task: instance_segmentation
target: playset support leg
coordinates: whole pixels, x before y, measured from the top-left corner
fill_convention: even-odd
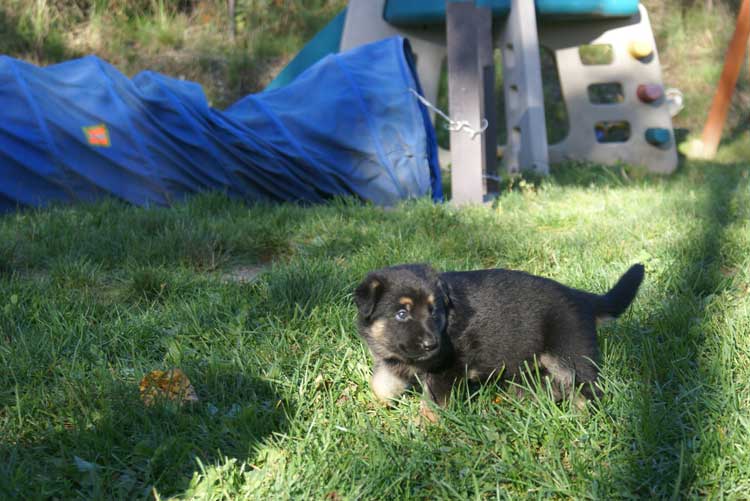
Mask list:
[[[480,51],[486,50],[492,51],[492,16],[489,8],[475,6],[473,2],[447,2],[446,36],[448,57],[449,106],[451,118],[457,121],[466,121],[473,128],[480,129],[484,113],[485,97],[484,69],[480,65]],[[464,130],[453,130],[450,135],[452,172],[451,177],[452,201],[457,205],[483,202],[485,189],[483,177],[487,164],[486,132],[472,136]]]
[[[482,94],[483,102],[483,114],[487,121],[488,126],[483,135],[485,167],[485,184],[487,193],[498,192],[498,184],[496,180],[498,174],[497,165],[497,109],[495,95],[495,84],[496,74],[494,60],[494,45],[491,39],[489,44],[480,44],[478,48],[479,66],[482,81],[484,86]],[[486,27],[490,32],[492,38],[491,12],[488,12],[487,19],[490,26]]]
[[[500,36],[502,56],[505,104],[506,110],[506,129],[508,133],[507,146],[503,156],[505,167],[509,173],[516,173],[525,170],[547,175],[549,171],[543,92],[535,7],[534,0],[512,0],[511,9]]]

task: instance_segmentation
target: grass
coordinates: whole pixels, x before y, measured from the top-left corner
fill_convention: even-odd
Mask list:
[[[205,195],[172,209],[134,208],[114,203],[21,212],[0,218],[0,472],[0,498],[190,498],[213,499],[495,498],[744,497],[750,488],[750,294],[750,169],[744,165],[690,164],[669,179],[592,166],[558,168],[552,180],[509,184],[494,206],[459,210],[425,201],[408,202],[390,211],[342,200],[309,209],[290,205],[249,207],[218,195]],[[490,384],[473,394],[461,388],[435,426],[418,420],[418,397],[406,396],[393,410],[380,407],[369,391],[370,359],[356,335],[351,291],[367,271],[383,265],[426,260],[445,270],[504,266],[546,275],[580,288],[604,292],[632,262],[644,262],[648,276],[636,301],[624,317],[600,330],[605,397],[598,407],[580,411],[551,403],[535,380],[527,381],[535,396],[521,403]],[[201,399],[192,407],[141,404],[137,382],[151,369],[183,368]],[[264,271],[253,281],[230,280],[232,269],[259,265]]]

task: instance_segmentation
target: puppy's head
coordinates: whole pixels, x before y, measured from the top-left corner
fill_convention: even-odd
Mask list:
[[[402,265],[371,272],[355,290],[355,301],[358,308],[359,331],[375,357],[383,359],[394,359],[409,364],[418,364],[428,362],[439,356],[444,344],[443,334],[447,319],[448,298],[444,291],[437,272],[427,265]]]

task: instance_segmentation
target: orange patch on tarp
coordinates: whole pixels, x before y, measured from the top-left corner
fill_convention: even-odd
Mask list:
[[[111,145],[108,130],[105,124],[98,124],[82,128],[84,132],[87,141],[90,145],[95,146],[108,147]]]

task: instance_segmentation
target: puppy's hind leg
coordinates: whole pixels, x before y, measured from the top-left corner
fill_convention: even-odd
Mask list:
[[[374,366],[371,382],[371,386],[376,396],[382,401],[387,403],[403,394],[410,385],[410,381],[398,374],[384,362],[379,362]]]
[[[547,353],[542,353],[538,360],[541,366],[547,371],[553,382],[553,392],[555,400],[560,400],[567,396],[572,396],[577,383],[583,383],[580,394],[576,395],[574,405],[580,409],[584,407],[586,403],[586,398],[593,398],[594,385],[597,375],[596,369],[590,361],[584,360],[573,369],[571,361],[564,360],[559,356]]]

